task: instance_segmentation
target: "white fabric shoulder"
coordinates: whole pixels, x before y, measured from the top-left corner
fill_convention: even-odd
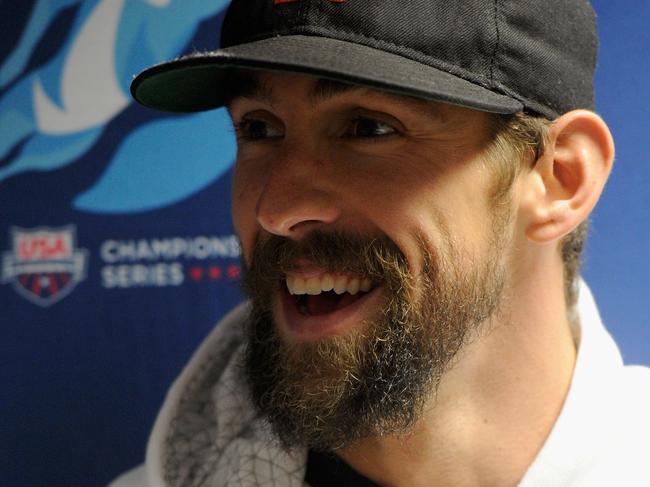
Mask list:
[[[303,487],[307,450],[288,453],[282,449],[273,438],[265,421],[258,418],[248,396],[247,388],[243,375],[244,327],[248,312],[247,304],[237,307],[221,321],[199,347],[170,389],[157,418],[148,444],[145,471],[140,467],[117,479],[110,487],[255,487],[264,486]]]
[[[137,467],[124,473],[110,483],[107,487],[150,487],[146,477],[146,470],[144,464]]]
[[[157,419],[148,445],[146,463],[148,487],[242,487],[270,485],[303,487],[306,461],[306,451],[288,453],[281,448],[274,439],[265,420],[259,419],[250,400],[243,371],[244,329],[249,307],[244,303],[227,315],[201,345],[170,390]]]
[[[650,486],[650,369],[643,367],[626,367],[614,341],[603,325],[590,290],[582,282],[579,296],[580,338],[576,364],[570,389],[561,412],[545,444],[518,487],[545,487],[552,486],[573,487]]]
[[[214,346],[220,350],[224,348],[226,338],[233,335],[237,336],[237,328],[241,326],[247,311],[246,302],[232,309],[224,318],[223,317],[200,345],[168,391],[162,407],[158,414],[153,430],[149,438],[146,463],[126,472],[110,483],[108,487],[154,487],[165,484],[160,477],[161,468],[160,459],[165,437],[169,427],[169,423],[175,412],[180,397],[188,382],[201,365],[207,355],[214,353]],[[147,480],[149,476],[153,477],[151,483]]]
[[[192,357],[185,367],[168,392],[162,407],[158,415],[148,442],[146,458],[147,475],[152,487],[165,486],[163,460],[166,456],[167,440],[173,421],[178,414],[183,395],[187,394],[188,389],[194,389],[189,382],[198,380],[195,378],[216,359],[228,360],[233,353],[227,353],[233,348],[237,348],[241,342],[243,334],[243,325],[247,312],[247,304],[245,303],[236,307],[222,319],[194,353]]]
[[[156,421],[147,449],[146,472],[142,466],[117,479],[110,487],[240,487],[268,485],[303,487],[307,451],[286,453],[273,441],[266,422],[257,417],[248,396],[241,365],[244,336],[243,329],[248,310],[247,305],[241,305],[226,316],[201,345],[170,390]],[[560,415],[542,450],[520,483],[520,487],[595,487],[650,485],[650,369],[643,367],[625,367],[616,344],[603,325],[589,288],[582,282],[579,301],[580,328],[578,354],[571,387]]]

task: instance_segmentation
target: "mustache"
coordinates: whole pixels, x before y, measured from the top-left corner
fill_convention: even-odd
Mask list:
[[[338,232],[326,232],[318,230],[311,233],[299,241],[275,235],[271,235],[256,242],[249,263],[243,265],[244,271],[243,288],[249,295],[258,293],[262,284],[271,285],[283,280],[288,272],[295,271],[306,264],[322,268],[325,272],[358,274],[369,278],[374,281],[395,282],[409,274],[409,266],[405,255],[395,243],[387,236],[369,237]]]

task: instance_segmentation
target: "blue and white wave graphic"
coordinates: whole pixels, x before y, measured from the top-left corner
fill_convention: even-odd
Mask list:
[[[175,57],[185,50],[202,22],[222,12],[227,5],[228,0],[37,0],[15,48],[0,64],[0,182],[28,171],[52,171],[72,164],[93,148],[104,132],[107,125],[131,105],[128,87],[133,75],[145,67]],[[116,139],[114,152],[103,173],[92,186],[77,196],[73,203],[76,209],[94,213],[128,213],[154,209],[169,205],[192,195],[226,172],[234,159],[234,148],[225,111],[150,120]],[[74,20],[60,48],[44,63],[32,69],[27,67],[43,37],[61,12],[74,7]]]

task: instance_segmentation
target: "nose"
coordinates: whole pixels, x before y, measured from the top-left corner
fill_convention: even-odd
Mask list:
[[[276,235],[297,239],[314,230],[333,223],[340,217],[341,207],[328,175],[328,163],[302,151],[301,153],[285,154],[273,164],[257,201],[256,214],[258,222],[265,231]]]

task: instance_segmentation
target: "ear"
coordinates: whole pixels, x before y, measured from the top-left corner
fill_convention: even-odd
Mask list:
[[[570,232],[586,219],[599,199],[612,167],[614,156],[614,143],[608,127],[600,117],[592,112],[584,110],[575,110],[560,117],[552,125],[544,152],[525,179],[522,209],[525,213],[526,235],[529,240],[541,244],[559,240]]]

